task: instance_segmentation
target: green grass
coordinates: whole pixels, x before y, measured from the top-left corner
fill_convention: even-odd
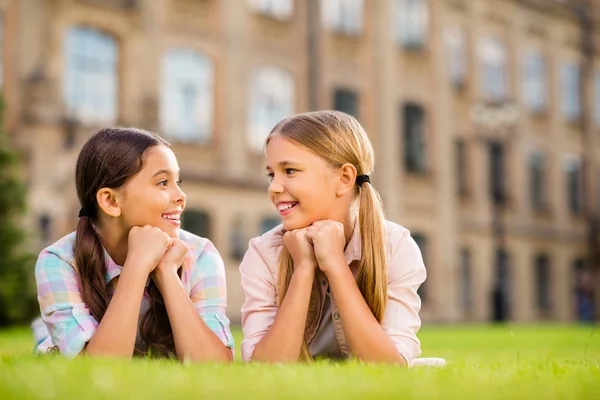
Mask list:
[[[420,334],[424,357],[444,357],[449,363],[449,367],[404,369],[386,365],[367,365],[352,361],[344,363],[319,362],[309,365],[245,365],[238,361],[231,365],[182,365],[174,361],[140,360],[127,361],[85,358],[70,360],[54,356],[31,356],[32,341],[28,329],[22,328],[0,331],[0,399],[141,398],[211,398],[220,399],[241,398],[248,399],[279,398],[284,399],[307,398],[332,398],[355,399],[373,398],[408,399],[565,399],[600,399],[600,332],[593,326],[546,325],[542,326],[482,326],[425,327]],[[236,331],[237,356],[239,356],[240,332]]]

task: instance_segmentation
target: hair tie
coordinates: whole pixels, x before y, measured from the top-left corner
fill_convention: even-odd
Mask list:
[[[80,210],[78,216],[79,218],[84,217],[91,217],[94,215],[94,211],[95,211],[92,207],[82,206]]]
[[[370,179],[369,175],[364,174],[362,175],[357,176],[356,180],[356,184],[360,187],[364,182],[370,183]]]

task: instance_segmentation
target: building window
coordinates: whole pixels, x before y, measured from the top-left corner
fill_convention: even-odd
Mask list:
[[[201,237],[206,238],[210,240],[212,238],[211,231],[211,218],[206,212],[198,210],[191,210],[187,209],[182,215],[182,229]]]
[[[507,60],[505,46],[503,42],[497,39],[488,37],[481,40],[479,48],[479,52],[481,63],[481,91],[484,98],[489,101],[496,102],[501,102],[507,99],[508,95]]]
[[[596,171],[596,214],[599,219],[600,219],[600,169],[599,167]]]
[[[281,69],[273,67],[264,67],[257,70],[251,75],[250,88],[248,141],[251,148],[256,151],[262,151],[266,137],[278,122],[294,113],[294,83],[291,74]]]
[[[354,91],[345,89],[336,89],[334,96],[334,109],[340,111],[344,112],[357,118],[358,118],[358,96]]]
[[[457,180],[457,184],[458,194],[460,197],[464,197],[468,196],[468,176],[467,178],[468,164],[467,145],[464,139],[457,139],[455,143],[455,160]]]
[[[492,296],[492,305],[493,309],[492,312],[493,320],[497,322],[505,321],[509,318],[511,301],[510,262],[510,255],[503,249],[496,249],[495,271],[495,279]]]
[[[181,49],[173,49],[166,52],[162,61],[162,82],[160,114],[161,129],[168,137],[187,142],[206,142],[212,136],[214,107],[213,82],[213,67],[211,61],[202,54],[191,50]]]
[[[428,0],[396,0],[395,14],[396,28],[396,41],[406,49],[422,49],[426,44],[428,39],[429,21]]]
[[[230,255],[232,259],[237,260],[241,260],[243,257],[246,250],[246,244],[244,232],[244,224],[243,217],[240,213],[233,218],[232,223],[230,241],[231,239],[230,248]]]
[[[69,116],[85,123],[111,124],[116,121],[117,113],[117,89],[118,85],[117,68],[117,45],[114,38],[95,29],[83,27],[76,27],[69,30],[66,35],[64,50],[65,69],[63,76],[63,90],[66,109]]]
[[[505,171],[505,157],[503,144],[496,142],[492,142],[489,146],[489,155],[490,165],[489,172],[490,194],[493,204],[500,205],[504,204],[506,200]]]
[[[46,213],[44,213],[38,217],[39,230],[41,239],[44,243],[48,243],[52,238],[52,218]]]
[[[530,156],[529,164],[530,168],[530,195],[532,208],[538,211],[542,211],[546,209],[546,180],[545,176],[546,164],[546,160],[544,154],[538,151],[534,151]]]
[[[328,28],[335,32],[350,36],[357,36],[362,32],[363,28],[364,0],[327,0],[321,2],[321,11],[324,25]]]
[[[1,14],[0,17],[0,88],[4,87],[3,86],[3,74],[4,70],[3,66],[4,56],[4,24],[3,16]]]
[[[545,59],[543,55],[537,51],[531,51],[525,55],[523,59],[522,84],[522,94],[524,103],[529,110],[535,113],[540,113],[546,110],[547,106],[547,75]]]
[[[426,171],[427,162],[426,158],[425,127],[424,109],[419,105],[410,103],[403,106],[403,112],[404,159],[406,171],[413,173],[422,173]]]
[[[551,309],[551,280],[550,261],[548,256],[544,255],[538,255],[535,260],[535,272],[536,292],[535,290],[536,298],[536,306],[538,310],[543,313],[548,313]]]
[[[260,13],[267,16],[272,17],[279,20],[286,20],[290,18],[293,12],[293,0],[247,0],[249,7],[256,12]]]
[[[427,241],[424,235],[417,233],[412,233],[411,235],[414,240],[419,248],[424,262],[427,267]],[[423,303],[424,303],[428,300],[427,280],[421,284],[418,290],[418,293]]]
[[[575,121],[581,116],[580,91],[580,69],[578,65],[573,63],[568,63],[563,65],[562,70],[561,68],[562,108],[563,116],[569,121]]]
[[[467,41],[465,30],[459,26],[454,26],[446,29],[445,35],[444,36],[446,44],[448,65],[449,74],[451,82],[454,86],[460,88],[465,86],[467,82],[468,70]]]
[[[261,220],[260,225],[260,234],[263,234],[269,231],[277,226],[281,224],[281,218],[272,216],[274,217],[268,216],[270,217],[265,217]]]
[[[580,214],[582,210],[582,199],[581,186],[582,182],[581,169],[581,162],[578,158],[572,157],[565,160],[565,166],[567,190],[567,194],[569,211],[573,214],[576,215]]]
[[[461,304],[464,311],[467,312],[472,309],[472,281],[471,258],[471,254],[469,250],[465,248],[462,248],[460,254],[460,258],[461,268],[460,272],[461,282]]]
[[[594,106],[593,104],[594,112],[594,119],[596,126],[600,127],[600,71],[596,71],[594,75],[594,81],[593,85],[594,95]]]
[[[595,281],[593,272],[590,269],[585,259],[580,258],[573,261],[573,267],[574,288],[575,304],[575,311],[577,320],[583,322],[594,322],[594,303]]]

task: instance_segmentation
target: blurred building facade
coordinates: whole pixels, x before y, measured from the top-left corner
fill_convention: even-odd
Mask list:
[[[142,127],[160,133],[172,143],[179,160],[188,201],[183,227],[214,241],[227,265],[230,317],[237,322],[242,299],[238,266],[249,239],[278,224],[278,214],[267,198],[262,143],[269,130],[284,116],[315,109],[338,109],[357,116],[372,139],[377,161],[373,182],[383,197],[387,217],[409,228],[422,249],[428,270],[428,280],[421,290],[424,322],[570,320],[585,319],[591,291],[599,286],[590,279],[592,222],[600,210],[600,58],[594,54],[599,37],[594,29],[599,10],[591,1],[523,0],[0,0],[2,51],[0,57],[2,91],[7,105],[5,126],[23,157],[23,176],[29,188],[29,212],[26,224],[35,233],[30,244],[36,251],[76,228],[78,205],[74,185],[74,162],[83,143],[97,128],[114,125]]]

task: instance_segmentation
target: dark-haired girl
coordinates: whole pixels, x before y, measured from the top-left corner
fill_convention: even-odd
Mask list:
[[[36,281],[42,317],[34,323],[37,352],[57,351],[66,356],[73,357],[82,354],[130,358],[134,355],[175,356],[181,360],[202,361],[231,361],[233,353],[233,340],[226,315],[226,285],[223,261],[211,242],[180,229],[180,216],[185,207],[186,197],[180,186],[178,162],[168,143],[153,133],[135,129],[102,129],[83,146],[76,167],[76,189],[81,206],[77,230],[42,251],[36,265]]]

